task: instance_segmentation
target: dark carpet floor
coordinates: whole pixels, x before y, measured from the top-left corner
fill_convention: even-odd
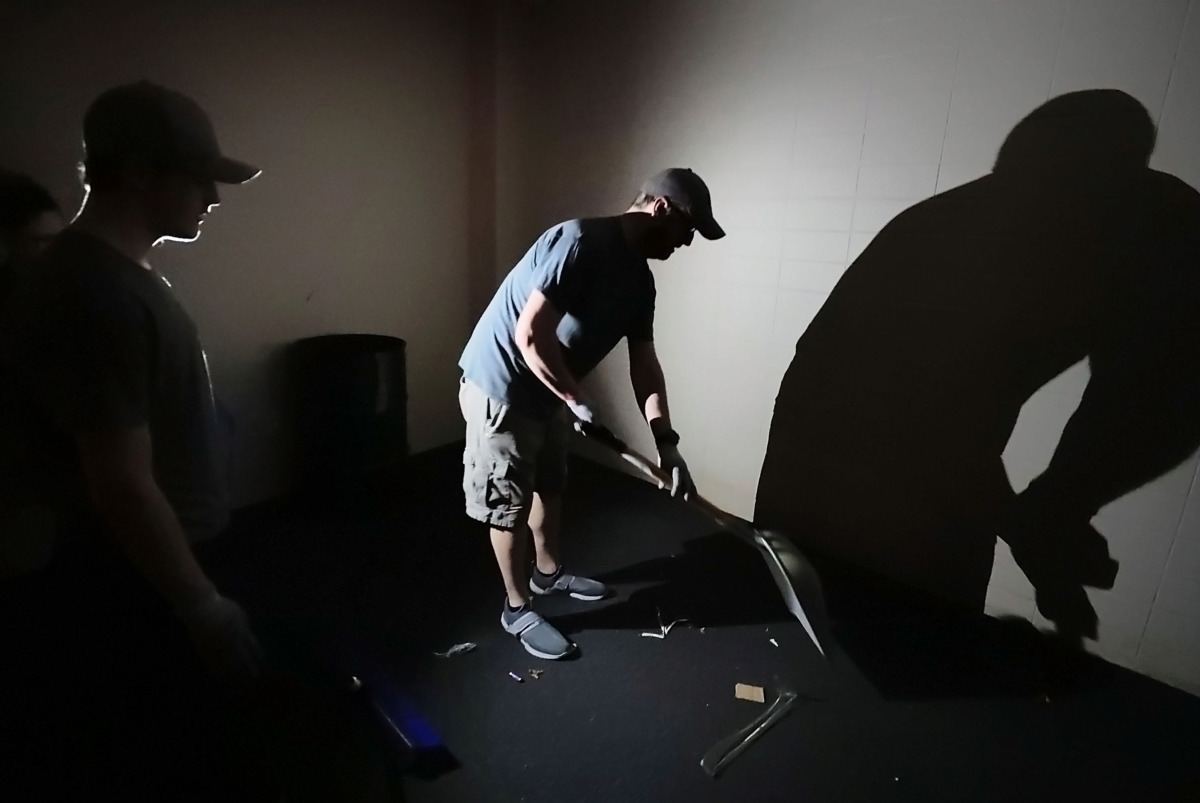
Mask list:
[[[834,562],[816,558],[828,593],[833,639],[825,661],[785,610],[759,556],[688,509],[635,479],[584,461],[573,464],[566,520],[569,568],[611,583],[618,594],[609,601],[539,600],[539,609],[577,640],[577,659],[550,663],[530,657],[497,624],[503,592],[484,529],[461,514],[459,452],[450,447],[416,457],[403,471],[375,479],[372,489],[334,503],[315,495],[245,511],[207,558],[225,585],[242,589],[246,607],[268,633],[352,630],[445,741],[459,767],[429,778],[405,776],[403,797],[411,801],[952,801],[1109,801],[1200,800],[1200,699],[1094,658],[1062,650],[1027,624],[960,614]],[[801,695],[793,710],[714,780],[701,771],[700,758],[712,745],[758,716],[766,705],[734,698],[737,682],[762,686],[769,702],[784,687]],[[433,653],[467,640],[479,645],[470,653],[442,659]],[[660,615],[665,622],[687,618],[662,640],[640,635],[657,629]]]

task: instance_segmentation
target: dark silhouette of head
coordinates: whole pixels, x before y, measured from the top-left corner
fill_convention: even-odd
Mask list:
[[[0,264],[11,263],[16,266],[30,262],[47,246],[50,240],[64,225],[62,212],[57,202],[47,189],[27,175],[0,169]]]
[[[1095,89],[1068,93],[1055,97],[1034,110],[1018,123],[1001,146],[993,170],[999,176],[1070,180],[1075,178],[1127,176],[1146,169],[1156,141],[1156,128],[1146,108],[1127,93],[1113,89]]]

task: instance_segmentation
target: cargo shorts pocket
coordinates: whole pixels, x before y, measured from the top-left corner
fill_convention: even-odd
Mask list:
[[[514,465],[508,461],[494,461],[488,472],[486,502],[488,508],[493,510],[521,505],[522,495],[519,474]]]
[[[469,453],[463,453],[463,490],[468,505],[479,505],[486,496],[486,472],[480,470],[478,461]]]
[[[525,503],[527,483],[523,482],[518,466],[509,461],[480,458],[466,453],[464,457],[464,476],[463,485],[468,513],[476,518],[498,526],[507,526],[520,517]]]

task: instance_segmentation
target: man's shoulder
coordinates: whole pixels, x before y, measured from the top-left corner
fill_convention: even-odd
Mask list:
[[[514,269],[513,275],[522,275],[529,272],[564,267],[576,261],[581,249],[581,244],[584,240],[583,220],[573,219],[560,222],[545,229]]]
[[[142,269],[97,238],[68,230],[56,237],[39,262],[37,277],[44,288],[67,292],[76,291],[104,296],[115,294],[122,295],[132,290]]]
[[[604,217],[583,218],[571,222],[576,225],[581,238],[607,245],[623,240],[624,235],[618,217],[608,216]]]
[[[46,252],[22,289],[22,304],[26,307],[27,325],[35,330],[67,324],[73,330],[100,323],[110,326],[143,322],[151,305],[146,293],[145,277],[139,275],[143,270],[90,237],[60,235]]]
[[[1200,192],[1189,184],[1174,175],[1154,170],[1146,170],[1144,175],[1140,192],[1139,204],[1153,211],[1151,215],[1169,227],[1173,224],[1183,233],[1190,235],[1193,240],[1200,234]]]
[[[617,218],[576,218],[562,221],[546,229],[514,269],[514,274],[524,275],[529,272],[552,271],[589,266],[608,265],[619,254],[623,236]]]
[[[559,222],[547,228],[539,238],[539,242],[545,250],[568,250],[583,237],[583,219],[571,219]]]
[[[575,218],[559,222],[544,231],[540,238],[545,242],[556,244],[563,243],[593,242],[608,243],[622,235],[616,217],[594,217],[592,218]]]
[[[119,254],[114,248],[98,237],[79,230],[68,228],[57,235],[50,244],[41,259],[44,264],[52,264],[67,267],[77,265],[98,264],[110,264],[120,260],[128,263],[128,259]]]

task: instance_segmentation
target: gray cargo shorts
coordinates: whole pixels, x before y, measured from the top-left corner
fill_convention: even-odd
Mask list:
[[[490,397],[480,388],[464,378],[460,381],[459,402],[466,425],[463,485],[467,516],[500,529],[515,529],[526,522],[534,492],[549,496],[561,493],[565,487],[567,474],[568,427],[565,408],[546,422],[513,411],[510,405]]]

